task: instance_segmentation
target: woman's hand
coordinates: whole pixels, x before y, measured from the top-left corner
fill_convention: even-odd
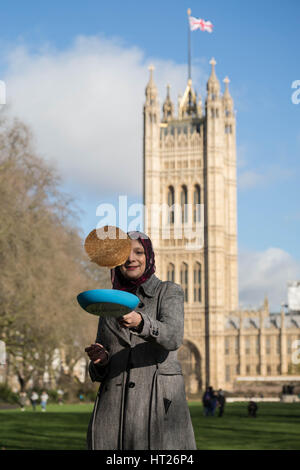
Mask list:
[[[142,316],[138,313],[134,311],[132,311],[127,314],[122,316],[122,317],[117,318],[117,320],[121,327],[126,328],[134,328],[138,327],[141,323],[142,319]]]
[[[91,346],[85,348],[85,353],[86,351],[88,355],[91,360],[94,364],[97,364],[101,362],[101,365],[105,365],[108,361],[108,353],[104,347],[104,346],[98,343],[94,343],[96,344],[91,344]]]

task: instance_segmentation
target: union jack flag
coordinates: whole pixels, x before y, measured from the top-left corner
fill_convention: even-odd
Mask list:
[[[193,31],[197,29],[199,29],[202,31],[207,31],[211,33],[213,28],[213,24],[209,21],[207,21],[193,17],[189,16],[190,28],[191,31]]]

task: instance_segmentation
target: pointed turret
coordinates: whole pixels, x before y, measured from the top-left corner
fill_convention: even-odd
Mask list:
[[[217,77],[215,71],[216,60],[213,57],[210,61],[211,67],[211,74],[208,80],[207,85],[207,94],[205,103],[206,109],[206,115],[207,119],[219,119],[222,114],[222,98],[220,95],[220,83]],[[220,132],[221,121],[217,125],[219,129],[215,128],[215,132]]]
[[[227,116],[229,116],[233,114],[233,100],[230,94],[229,89],[229,85],[230,81],[228,77],[225,77],[223,81],[225,84],[225,90],[223,96],[223,100],[225,112],[226,117]]]
[[[211,67],[212,65],[211,74],[208,80],[207,85],[208,99],[210,99],[214,100],[219,97],[220,91],[220,83],[217,77],[215,72],[215,68],[216,62],[214,58],[213,57],[210,61]]]
[[[197,98],[195,93],[192,87],[192,80],[190,79],[189,78],[188,83],[186,89],[182,98],[179,103],[178,115],[179,119],[183,119],[185,117],[189,116],[193,117],[197,116]]]
[[[146,86],[145,92],[146,98],[144,106],[144,150],[143,154],[144,162],[144,167],[143,202],[146,207],[148,204],[157,203],[158,196],[156,193],[154,188],[158,187],[159,183],[159,179],[158,177],[160,169],[159,145],[160,133],[160,109],[156,84],[155,86],[153,75],[154,67],[152,64],[149,68],[150,74],[149,80]],[[151,181],[149,184],[149,174],[151,174]],[[144,219],[146,224],[148,223],[146,219]],[[147,217],[145,213],[143,217]]]
[[[228,77],[225,77],[223,81],[225,85],[225,90],[222,98],[223,106],[223,111],[225,118],[225,132],[229,137],[235,133],[235,126],[234,105],[233,100],[229,91],[229,85],[230,81]]]
[[[264,303],[263,307],[266,314],[269,314],[269,303],[267,295],[265,295],[264,302]]]
[[[178,113],[178,118],[179,116],[180,106],[182,99],[182,94],[180,93],[178,93],[177,105]]]
[[[232,98],[229,91],[229,87],[230,79],[226,76],[223,81],[225,83],[225,87],[224,96],[223,94],[224,99],[228,99],[232,100]]]
[[[202,117],[202,101],[201,96],[200,94],[198,99],[197,106],[197,111],[198,117]]]
[[[145,90],[146,98],[146,105],[154,105],[157,100],[158,92],[157,93],[157,88],[154,82],[153,76],[153,72],[155,68],[153,65],[151,65],[149,66],[150,76],[149,81],[147,85]]]
[[[167,95],[165,101],[163,105],[163,121],[166,122],[172,119],[173,119],[174,110],[174,106],[171,100],[170,95],[170,85],[167,85]]]
[[[144,107],[145,118],[146,122],[158,124],[160,121],[160,111],[157,88],[153,77],[154,65],[149,66],[150,75],[148,83],[145,90],[146,99]]]

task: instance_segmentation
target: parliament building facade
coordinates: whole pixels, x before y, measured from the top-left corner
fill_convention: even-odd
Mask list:
[[[144,178],[145,232],[151,237],[156,255],[157,276],[164,280],[171,280],[183,286],[185,300],[185,325],[184,342],[178,353],[183,368],[187,394],[191,396],[200,392],[210,384],[216,389],[234,390],[238,381],[247,380],[279,378],[290,373],[293,341],[300,339],[300,315],[270,314],[267,297],[259,310],[240,310],[238,299],[237,197],[236,152],[236,122],[233,99],[230,94],[228,77],[224,79],[223,94],[215,70],[216,61],[212,58],[210,76],[207,83],[207,92],[204,103],[194,90],[190,78],[184,93],[178,100],[178,108],[176,116],[168,87],[166,97],[161,110],[152,67],[150,67],[150,78],[146,88],[146,98],[144,106]],[[167,206],[169,210],[166,216],[161,208]]]

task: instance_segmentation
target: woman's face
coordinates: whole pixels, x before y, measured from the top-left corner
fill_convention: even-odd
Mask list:
[[[124,264],[120,266],[120,270],[124,277],[130,280],[135,280],[141,277],[144,272],[146,268],[146,257],[145,253],[144,248],[141,243],[137,240],[131,240],[131,252],[127,260]]]

